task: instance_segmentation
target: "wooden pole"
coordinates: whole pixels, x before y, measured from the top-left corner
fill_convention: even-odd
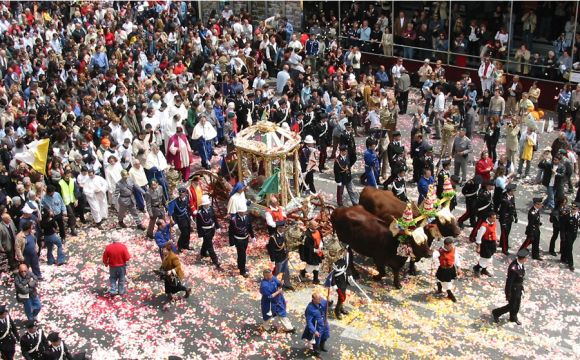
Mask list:
[[[237,150],[237,158],[238,167],[237,165],[238,180],[239,182],[243,182],[243,165],[244,155],[243,151],[239,148]]]
[[[301,170],[299,160],[299,153],[298,151],[299,147],[297,147],[294,151],[294,164],[293,168],[294,184],[294,192],[298,198],[300,195],[300,187],[299,183],[300,175]]]
[[[272,158],[268,156],[265,156],[261,158],[264,160],[265,177],[268,178],[272,175]]]
[[[286,157],[287,156],[283,155],[279,158],[280,162],[279,180],[279,188],[281,195],[281,203],[282,207],[286,207],[288,200],[288,186],[286,180]]]

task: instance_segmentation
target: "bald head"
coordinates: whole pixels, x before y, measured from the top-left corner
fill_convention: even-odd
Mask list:
[[[2,220],[5,224],[9,224],[11,220],[11,216],[7,213],[3,213],[5,214],[2,214]]]
[[[22,264],[20,264],[18,268],[19,273],[24,274],[26,274],[28,271],[28,265],[24,263]]]
[[[312,297],[312,302],[315,304],[320,304],[322,299],[322,295],[318,292],[313,292]]]

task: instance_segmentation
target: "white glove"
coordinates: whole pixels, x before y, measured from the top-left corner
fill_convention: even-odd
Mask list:
[[[333,285],[332,288],[334,290],[338,289],[339,288],[335,285]]]
[[[349,284],[349,285],[354,286],[355,282],[354,278],[352,277],[354,276],[349,276],[348,275],[347,280]]]
[[[194,216],[196,216],[198,212],[197,210],[194,210],[193,213]]]
[[[342,183],[338,183],[335,185],[339,186],[342,186]]]

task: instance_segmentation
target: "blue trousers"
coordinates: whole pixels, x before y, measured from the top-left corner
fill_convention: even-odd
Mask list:
[[[32,271],[37,277],[42,278],[42,277],[39,264],[39,258],[33,243],[32,242],[30,246],[27,242],[23,255],[24,257],[24,262],[30,267]]]
[[[169,199],[169,195],[168,186],[165,175],[162,171],[160,171],[155,167],[145,171],[148,182],[151,182],[151,180],[155,179],[163,189],[165,199],[167,200]]]
[[[547,197],[545,201],[544,202],[544,206],[548,207],[549,208],[553,208],[555,207],[554,194],[554,187],[552,186],[548,186],[547,189]]]
[[[24,300],[23,304],[24,306],[24,310],[28,320],[35,320],[42,307],[39,296],[33,297],[32,296],[28,299]]]
[[[284,286],[288,287],[292,286],[290,277],[289,266],[289,261],[288,259],[284,260],[285,261],[275,263],[275,268],[273,273],[274,277],[281,273],[283,274]]]
[[[121,266],[117,267],[110,267],[109,269],[110,293],[114,295],[118,294],[121,295],[125,294],[126,290],[125,288],[126,280],[126,266]]]
[[[212,156],[213,149],[212,144],[212,142],[207,140],[202,139],[198,139],[198,151],[202,161],[202,166],[205,167],[209,166]]]
[[[55,261],[53,253],[53,247],[56,246],[57,248],[57,258],[56,263],[61,264],[65,262],[65,255],[63,250],[63,246],[62,242],[60,238],[56,233],[51,235],[45,236],[45,239],[44,239],[47,250],[47,261],[48,265],[54,265]]]
[[[143,211],[145,208],[145,201],[143,195],[140,191],[136,190],[133,191],[135,197],[136,203],[136,207],[141,211]],[[145,192],[147,192],[147,186],[142,186],[141,189]]]
[[[370,186],[377,187],[378,172],[373,168],[368,167],[370,166],[365,166],[365,170],[367,185]]]

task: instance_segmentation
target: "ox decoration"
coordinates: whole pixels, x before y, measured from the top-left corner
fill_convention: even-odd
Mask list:
[[[412,216],[412,204],[408,203],[402,217],[393,221],[388,228],[400,243],[397,249],[397,255],[406,257],[415,258],[411,247],[408,242],[411,238],[419,245],[424,244],[428,241],[428,237],[425,232],[424,226],[434,220],[435,216],[439,218],[441,222],[445,223],[452,222],[453,216],[449,208],[450,202],[456,194],[455,191],[444,191],[442,199],[438,200],[435,194],[434,188],[431,185],[428,196],[419,210],[420,214],[417,218]],[[432,234],[435,238],[439,238],[442,234]]]

